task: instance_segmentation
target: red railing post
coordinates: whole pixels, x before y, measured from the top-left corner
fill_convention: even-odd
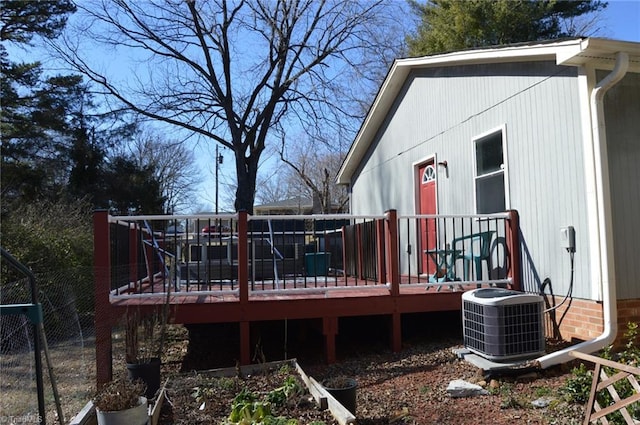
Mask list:
[[[237,272],[239,289],[239,299],[241,304],[245,304],[248,303],[249,280],[248,269],[249,271],[248,262],[248,215],[246,211],[238,211],[238,243],[237,247],[238,251],[238,268]]]
[[[398,222],[396,210],[389,210],[385,212],[386,218],[386,268],[387,282],[391,284],[390,293],[391,296],[400,296],[399,252],[398,241]],[[393,352],[400,352],[402,343],[401,334],[401,315],[398,311],[394,311],[391,315],[391,328],[390,337]]]
[[[397,211],[392,209],[385,212],[387,228],[386,239],[386,269],[388,282],[391,286],[391,295],[398,296],[400,292],[399,287],[400,282],[399,275],[399,262],[398,239],[398,234]]]
[[[111,284],[110,235],[108,210],[94,211],[93,223],[94,229],[94,277],[95,299],[95,339],[96,361],[96,383],[98,388],[112,379],[112,309],[110,304],[109,295]]]
[[[507,229],[507,238],[509,249],[509,262],[511,266],[508,275],[512,280],[512,289],[521,290],[521,262],[520,239],[519,214],[517,210],[509,210],[508,224]]]
[[[245,211],[239,211],[238,216],[237,231],[238,243],[237,247],[238,251],[237,271],[239,291],[239,303],[246,306],[249,302],[249,275],[248,252],[248,213]],[[240,364],[245,365],[250,364],[251,358],[250,323],[243,316],[240,322]]]
[[[376,260],[377,272],[377,284],[384,284],[387,282],[386,273],[386,264],[385,257],[386,259],[385,244],[385,221],[381,219],[375,219],[376,227],[377,256]]]

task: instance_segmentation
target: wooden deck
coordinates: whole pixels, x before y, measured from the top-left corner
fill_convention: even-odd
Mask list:
[[[321,318],[329,315],[335,317],[460,310],[461,304],[461,295],[463,291],[477,288],[477,284],[465,284],[453,282],[438,285],[428,284],[400,284],[398,295],[391,295],[390,286],[377,284],[344,286],[338,282],[332,286],[295,289],[276,289],[271,282],[267,288],[249,291],[247,302],[241,302],[240,289],[183,290],[169,294],[169,303],[171,307],[171,317],[174,322],[183,324],[236,322],[289,319]],[[122,310],[132,307],[152,309],[166,302],[167,294],[163,290],[162,280],[158,279],[153,288],[148,285],[143,292],[133,294],[123,293],[110,295],[110,304],[113,309]],[[176,308],[181,305],[188,308]],[[216,308],[209,308],[212,303]]]
[[[238,267],[237,279],[227,284],[180,286],[169,291],[170,322],[181,324],[238,323],[240,336],[239,358],[241,364],[251,364],[251,323],[276,320],[319,319],[324,342],[324,357],[327,363],[336,362],[336,337],[340,318],[359,316],[388,316],[388,337],[392,351],[400,351],[402,344],[401,322],[404,314],[461,310],[461,296],[464,291],[477,288],[480,282],[451,282],[432,284],[423,276],[402,276],[399,272],[394,223],[392,216],[387,224],[387,235],[379,238],[387,243],[383,251],[388,254],[378,259],[381,272],[377,281],[363,279],[355,280],[339,276],[320,276],[306,279],[307,287],[298,287],[292,278],[255,282],[250,279],[248,267]],[[168,300],[163,277],[158,275],[153,281],[128,290],[112,290],[110,254],[109,218],[106,212],[97,212],[94,218],[96,294],[96,337],[97,382],[101,384],[111,379],[111,330],[122,316],[133,309],[142,313],[156,310]],[[246,229],[246,218],[240,213],[238,223],[238,264],[249,264],[242,236]]]

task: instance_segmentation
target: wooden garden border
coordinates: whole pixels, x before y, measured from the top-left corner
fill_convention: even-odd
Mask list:
[[[312,377],[307,375],[297,362],[296,358],[290,360],[278,361],[234,367],[200,371],[197,373],[218,377],[228,377],[240,374],[245,375],[258,373],[267,370],[274,370],[286,364],[294,368],[307,387],[311,395],[321,409],[328,409],[340,425],[350,425],[354,423],[356,419],[354,415],[348,410],[338,401],[319,383]],[[69,425],[93,425],[97,424],[95,412],[95,407],[90,400],[84,407],[79,414],[74,417]],[[167,379],[164,384],[156,402],[149,410],[149,424],[154,425],[158,423],[161,408],[165,398],[165,393],[169,380]]]

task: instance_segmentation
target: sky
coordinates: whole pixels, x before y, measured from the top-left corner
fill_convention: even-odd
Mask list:
[[[608,6],[603,13],[602,30],[598,36],[620,40],[640,42],[640,0],[608,0]],[[207,170],[205,177],[207,189],[203,189],[204,193],[205,203],[209,202],[213,199],[214,177],[215,170],[213,161],[201,161],[200,167]],[[220,182],[233,183],[235,179],[235,172],[232,165],[233,163],[232,153],[225,150],[221,151],[225,156],[225,163],[220,172]],[[221,210],[230,206],[221,204]],[[216,153],[211,153],[210,158],[214,157]],[[224,190],[221,186],[220,193]]]
[[[640,0],[608,0],[608,7],[602,12],[599,33],[595,36],[627,41],[640,42]],[[203,176],[203,183],[197,191],[202,203],[199,207],[209,211],[214,211],[215,187],[215,144],[207,144],[207,146],[196,146],[198,163]],[[230,210],[234,209],[229,203],[229,192],[223,186],[233,185],[235,181],[234,161],[231,152],[225,149],[220,149],[220,154],[224,156],[224,162],[220,167],[219,173],[220,211]],[[13,59],[19,59],[28,60],[33,59],[28,52],[15,52],[9,51]],[[269,162],[278,162],[275,159]]]
[[[640,0],[609,0],[608,5],[604,13],[604,20],[603,25],[607,27],[603,32],[606,37],[620,40],[640,42]]]

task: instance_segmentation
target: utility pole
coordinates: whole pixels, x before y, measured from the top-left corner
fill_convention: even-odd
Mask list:
[[[223,158],[222,154],[219,154],[219,148],[218,144],[216,144],[216,148],[215,161],[216,162],[215,169],[215,213],[217,216],[219,211],[218,202],[219,197],[218,192],[218,183],[219,167],[223,162]]]

